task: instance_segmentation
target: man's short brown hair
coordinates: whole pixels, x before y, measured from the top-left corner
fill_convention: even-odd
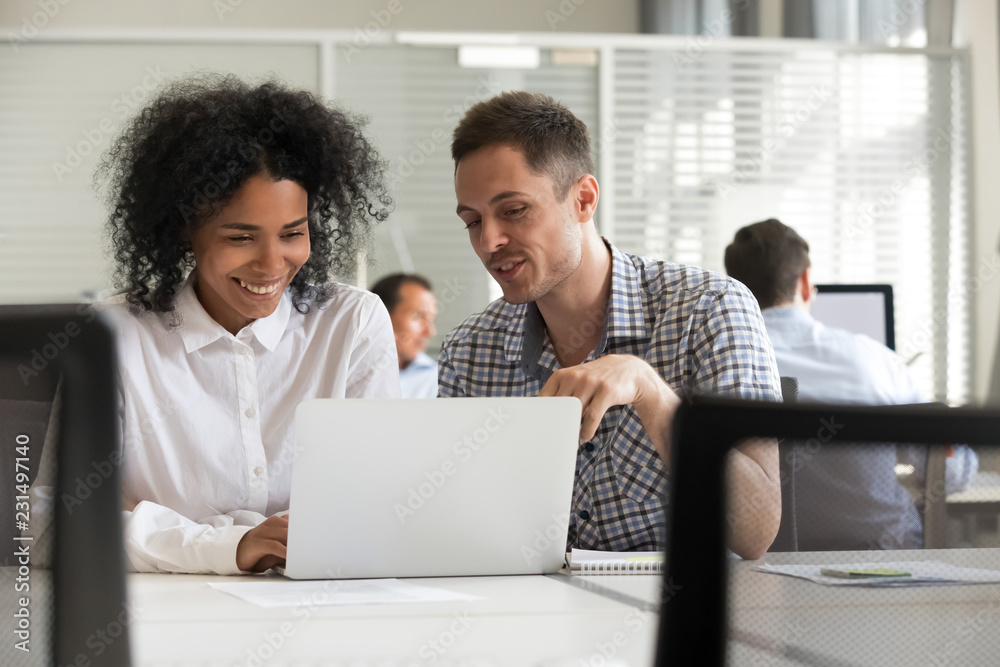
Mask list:
[[[799,277],[810,265],[808,243],[796,232],[776,219],[769,219],[742,228],[736,232],[735,239],[725,250],[725,268],[729,275],[747,286],[756,298],[761,310],[793,301]]]
[[[369,290],[379,297],[382,301],[391,316],[401,300],[401,288],[407,284],[414,284],[432,293],[432,285],[424,276],[414,273],[394,273],[386,276],[377,281]]]
[[[559,201],[564,200],[573,184],[585,175],[594,173],[594,166],[590,151],[590,140],[586,125],[567,108],[547,95],[518,91],[506,92],[476,104],[467,111],[453,133],[452,154],[456,167],[461,159],[469,153],[488,146],[507,145],[519,150],[532,171],[550,176],[554,183],[555,195]]]

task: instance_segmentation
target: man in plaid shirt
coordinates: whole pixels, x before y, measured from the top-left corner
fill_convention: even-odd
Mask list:
[[[472,106],[455,130],[452,145],[459,216],[466,225],[473,248],[505,295],[447,335],[439,359],[440,396],[574,396],[582,400],[583,412],[568,541],[570,547],[617,551],[664,549],[664,516],[660,500],[669,471],[670,422],[683,394],[712,393],[780,401],[779,377],[756,300],[742,284],[715,272],[630,255],[617,250],[598,234],[593,218],[599,198],[586,126],[562,105],[543,95],[514,91]],[[734,449],[729,469],[731,549],[745,558],[761,557],[775,536],[780,516],[777,445],[758,441]]]

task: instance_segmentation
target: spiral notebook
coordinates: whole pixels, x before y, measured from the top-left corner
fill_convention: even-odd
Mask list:
[[[571,570],[583,574],[599,574],[606,575],[662,573],[664,565],[664,553],[651,551],[643,552],[610,552],[575,549],[566,554],[566,561]]]

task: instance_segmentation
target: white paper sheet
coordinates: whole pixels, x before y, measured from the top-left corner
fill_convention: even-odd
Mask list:
[[[960,567],[937,561],[917,561],[915,562],[891,562],[801,565],[778,565],[766,564],[755,566],[758,571],[801,578],[821,584],[835,586],[896,587],[905,587],[937,585],[1000,583],[1000,571]],[[840,578],[821,574],[821,568],[837,569],[839,570],[881,568],[900,570],[911,573],[911,577]]]
[[[392,604],[419,602],[438,602],[479,600],[481,597],[403,582],[396,579],[370,579],[366,580],[320,580],[298,581],[289,580],[245,581],[218,583],[209,583],[210,587],[262,607],[353,605]]]

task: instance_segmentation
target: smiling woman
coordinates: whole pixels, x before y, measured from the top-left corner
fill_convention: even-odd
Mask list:
[[[307,207],[308,194],[300,185],[290,180],[273,180],[266,174],[251,176],[235,194],[227,207],[213,219],[197,228],[191,235],[191,250],[195,263],[197,278],[194,288],[200,302],[212,318],[234,335],[250,322],[273,313],[281,296],[310,256]]]
[[[109,224],[121,293],[105,305],[118,322],[123,454],[126,553],[133,568],[144,571],[236,573],[261,570],[284,562],[293,449],[292,422],[298,402],[313,397],[398,397],[397,359],[389,317],[378,298],[363,290],[328,282],[332,274],[346,274],[372,227],[385,218],[391,204],[383,186],[384,165],[360,131],[360,123],[308,93],[270,82],[254,87],[232,77],[208,76],[172,84],[135,117],[107,153],[98,175],[108,184]]]

